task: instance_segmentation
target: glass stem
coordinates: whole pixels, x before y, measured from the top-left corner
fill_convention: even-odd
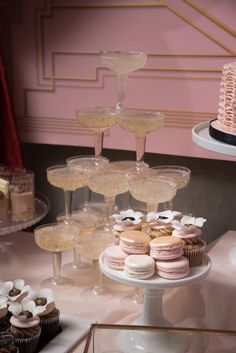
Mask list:
[[[93,288],[93,292],[95,295],[99,295],[102,294],[103,290],[102,289],[102,274],[99,267],[99,261],[97,260],[93,260],[93,267],[95,278],[94,286]]]
[[[158,210],[158,203],[148,202],[147,203],[147,213],[153,212],[157,212]]]
[[[71,215],[73,210],[73,201],[74,191],[68,190],[64,190],[65,200],[65,217],[66,219],[70,218]]]
[[[80,248],[77,244],[74,248],[74,257],[73,266],[75,269],[79,269],[81,266],[81,260],[80,251],[79,253]]]
[[[94,134],[94,140],[95,156],[97,157],[101,155],[103,147],[103,132],[97,131],[95,131]]]
[[[126,93],[128,78],[128,76],[126,75],[122,75],[122,74],[117,76],[118,94],[118,102],[116,105],[116,113],[118,114],[123,110],[125,97]]]
[[[86,212],[86,209],[88,205],[91,201],[91,190],[87,187],[89,186],[85,186],[84,189],[84,204],[83,208]]]
[[[62,253],[60,252],[52,252],[53,271],[53,282],[55,285],[59,285],[61,281],[61,271]]]
[[[146,136],[135,136],[136,146],[136,159],[138,162],[142,160],[143,157],[145,152],[146,140]]]
[[[114,215],[115,203],[115,198],[113,197],[105,197],[106,213],[106,221],[107,225],[109,228],[112,227],[112,219],[111,217],[113,213]]]

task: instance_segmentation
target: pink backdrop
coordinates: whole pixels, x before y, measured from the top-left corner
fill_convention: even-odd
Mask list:
[[[216,117],[218,107],[221,70],[224,63],[228,63],[236,60],[235,18],[236,4],[234,0],[217,1],[207,0],[168,0],[143,2],[139,1],[102,1],[55,0],[46,2],[42,0],[32,1],[22,0],[22,11],[20,21],[11,24],[11,56],[15,106],[21,141],[28,142],[85,146],[93,146],[92,134],[78,125],[75,118],[77,110],[102,105],[114,105],[116,101],[116,81],[113,73],[102,66],[99,56],[100,50],[121,50],[144,51],[148,56],[146,68],[130,75],[125,105],[129,107],[163,111],[166,116],[165,128],[149,135],[147,139],[147,151],[159,153],[198,157],[235,160],[235,158],[214,153],[201,148],[192,142],[191,128],[198,123],[211,120]],[[104,146],[108,148],[134,150],[135,146],[132,134],[125,132],[118,127],[113,127],[106,136]]]

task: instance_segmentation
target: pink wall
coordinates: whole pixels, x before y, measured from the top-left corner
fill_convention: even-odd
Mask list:
[[[61,0],[47,1],[45,6],[43,0],[32,1],[22,0],[22,16],[20,21],[11,24],[11,53],[14,100],[21,140],[25,142],[88,146],[93,146],[92,135],[77,124],[75,118],[77,110],[102,105],[114,106],[116,99],[116,84],[115,77],[111,71],[102,67],[99,55],[100,50],[122,50],[143,51],[148,54],[147,64],[145,68],[130,75],[125,105],[129,107],[163,111],[166,116],[166,125],[160,131],[150,134],[147,139],[147,151],[151,152],[209,158],[235,160],[235,158],[214,153],[201,148],[192,142],[191,128],[198,123],[211,120],[216,117],[218,106],[221,71],[223,64],[236,60],[235,18],[236,4],[234,0],[215,1],[209,0],[168,0],[143,2],[139,1],[95,1]],[[105,147],[131,150],[135,148],[133,136],[114,126],[106,136],[104,143]]]

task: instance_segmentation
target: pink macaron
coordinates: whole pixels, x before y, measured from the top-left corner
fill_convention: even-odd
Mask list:
[[[120,241],[119,245],[122,249],[124,251],[130,254],[143,254],[148,253],[150,248],[149,245],[151,238],[147,234],[142,231],[134,230],[128,230],[121,233],[120,237]]]
[[[124,266],[124,264],[125,258],[129,255],[123,251],[118,245],[113,245],[115,246],[110,246],[105,249],[104,252],[104,258],[107,265],[109,267],[116,270],[123,270]]]
[[[188,259],[182,256],[179,258],[167,261],[156,261],[156,274],[161,277],[168,279],[179,279],[184,277],[188,275],[189,271],[189,263]]]
[[[183,243],[181,239],[171,236],[162,236],[151,240],[150,245],[150,254],[154,259],[159,260],[169,260],[177,258],[183,255]]]

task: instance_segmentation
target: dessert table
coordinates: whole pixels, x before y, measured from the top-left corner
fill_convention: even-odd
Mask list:
[[[236,269],[229,260],[229,253],[231,248],[236,245],[236,231],[228,231],[208,246],[208,255],[213,263],[207,278],[198,283],[184,287],[166,289],[163,299],[163,314],[168,321],[175,326],[182,327],[204,328],[224,330],[235,330],[236,316],[236,299],[235,295],[236,287]],[[114,297],[111,301],[104,303],[98,303],[89,301],[79,296],[83,289],[93,283],[92,270],[83,270],[72,276],[75,286],[59,291],[55,288],[56,304],[62,314],[76,315],[89,319],[93,322],[112,324],[130,324],[138,318],[144,305],[122,302],[122,298],[133,293],[133,287],[116,282],[104,276],[103,279],[106,284],[114,293]],[[34,241],[32,232],[20,231],[2,236],[0,240],[4,245],[4,250],[0,255],[0,281],[13,280],[17,278],[21,278],[34,289],[39,288],[41,282],[52,273],[51,254],[38,248]],[[73,251],[63,253],[63,265],[72,261]],[[75,345],[69,352],[83,352],[84,342]],[[235,352],[235,346],[231,348],[232,342],[224,345],[225,353]],[[207,352],[221,352],[218,350],[207,350]],[[219,338],[216,337],[215,343],[217,348]]]

